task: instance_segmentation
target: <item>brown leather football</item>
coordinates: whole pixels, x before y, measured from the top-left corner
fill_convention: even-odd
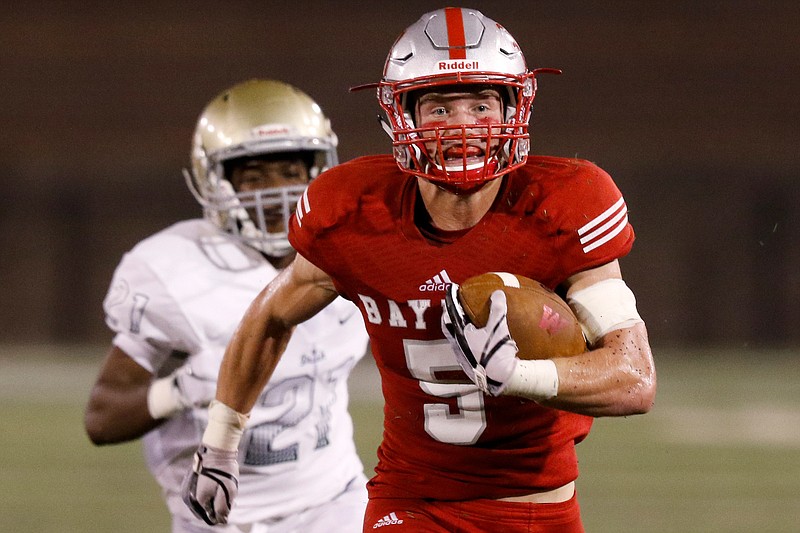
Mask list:
[[[507,296],[508,313],[507,317],[509,330],[519,349],[518,356],[522,359],[541,359],[570,356],[585,352],[587,347],[581,328],[574,314],[565,301],[554,292],[539,282],[520,275],[492,272],[475,276],[463,282],[459,289],[459,298],[465,312],[476,327],[483,327],[488,319],[490,306],[489,297],[496,290],[503,290]]]

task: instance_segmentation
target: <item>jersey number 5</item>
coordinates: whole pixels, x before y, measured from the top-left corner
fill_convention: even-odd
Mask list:
[[[407,366],[412,376],[419,380],[419,385],[426,394],[441,398],[455,398],[457,403],[457,411],[453,413],[448,403],[430,403],[424,405],[425,427],[426,432],[437,441],[458,445],[470,445],[475,444],[486,428],[486,420],[483,395],[474,384],[459,383],[436,377],[461,371],[450,346],[445,339],[433,341],[404,340],[404,348]]]

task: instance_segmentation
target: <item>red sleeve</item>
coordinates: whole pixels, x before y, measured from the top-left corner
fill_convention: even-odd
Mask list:
[[[301,255],[326,272],[330,273],[331,266],[324,253],[325,247],[325,236],[329,228],[337,226],[337,218],[346,216],[348,205],[342,202],[347,202],[347,197],[337,198],[337,190],[333,187],[339,179],[339,175],[343,173],[341,165],[324,172],[311,183],[299,201],[296,209],[290,220],[289,237],[290,244]]]
[[[329,169],[313,180],[299,201],[295,212],[290,221],[289,240],[295,250],[330,276],[341,295],[349,297],[338,281],[352,277],[347,259],[355,249],[366,246],[365,241],[359,238],[359,229],[372,220],[370,212],[374,205],[382,206],[398,202],[385,202],[385,197],[398,196],[402,182],[397,180],[397,165],[390,155],[361,157]],[[386,187],[388,181],[392,186]]]
[[[589,161],[570,159],[562,161],[563,167],[556,178],[546,182],[543,186],[551,190],[546,191],[540,213],[547,219],[561,265],[560,269],[566,278],[578,272],[604,264],[624,256],[631,250],[635,237],[633,229],[628,218],[627,206],[621,193],[608,173]]]

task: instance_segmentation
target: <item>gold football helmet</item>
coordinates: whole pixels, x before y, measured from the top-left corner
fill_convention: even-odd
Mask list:
[[[200,116],[194,133],[191,152],[191,171],[184,169],[184,176],[191,191],[204,210],[204,216],[224,231],[228,232],[271,257],[283,257],[292,252],[287,236],[288,220],[308,184],[260,189],[246,192],[236,191],[225,172],[225,163],[235,159],[285,153],[308,155],[311,162],[309,172],[311,179],[338,162],[336,149],[338,140],[320,106],[305,93],[286,83],[273,80],[249,80],[223,91],[207,105]],[[281,232],[268,231],[266,222],[267,214],[282,209],[284,222]]]

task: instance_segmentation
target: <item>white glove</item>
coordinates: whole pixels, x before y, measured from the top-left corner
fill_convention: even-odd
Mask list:
[[[155,419],[170,417],[186,409],[197,407],[207,407],[214,398],[216,390],[216,380],[211,378],[199,376],[194,374],[189,364],[184,364],[168,376],[156,380],[152,383],[148,392],[147,402],[150,415]]]
[[[238,484],[239,468],[237,459],[238,451],[229,451],[201,444],[195,454],[192,470],[184,480],[181,491],[184,503],[190,508],[194,515],[209,525],[222,524],[226,523],[233,502],[238,492]]]
[[[519,360],[516,356],[518,349],[516,344],[510,335],[507,322],[507,305],[505,293],[499,290],[493,292],[490,298],[490,311],[486,326],[478,329],[471,323],[460,304],[458,297],[458,284],[452,283],[446,295],[445,306],[442,316],[442,330],[456,355],[457,361],[469,378],[484,392],[497,396],[503,392],[516,367]]]

